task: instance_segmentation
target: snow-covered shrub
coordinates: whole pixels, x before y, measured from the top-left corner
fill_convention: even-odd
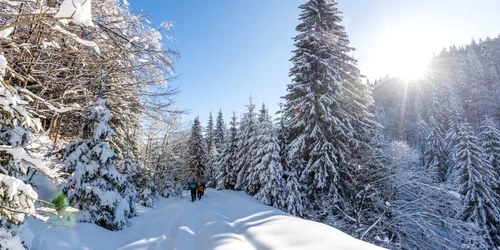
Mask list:
[[[116,134],[108,126],[108,122],[110,118],[110,112],[103,99],[99,98],[95,103],[89,107],[89,123],[91,131],[89,138],[85,139],[79,139],[75,142],[68,145],[65,152],[64,157],[66,163],[65,167],[69,174],[67,185],[64,186],[63,190],[72,205],[81,211],[77,216],[77,220],[93,223],[111,230],[119,230],[126,226],[129,218],[133,216],[135,212],[134,204],[131,204],[133,194],[127,186],[126,179],[115,169],[115,162],[118,158],[114,151],[107,146],[106,141],[107,138]]]
[[[40,218],[34,204],[37,200],[38,196],[31,186],[23,181],[29,168],[33,169],[49,177],[55,177],[55,173],[51,170],[45,167],[41,160],[32,158],[23,148],[29,143],[29,133],[27,128],[35,129],[39,129],[40,125],[38,119],[32,118],[25,106],[28,103],[18,94],[18,89],[14,88],[7,82],[3,78],[7,69],[7,63],[4,56],[0,55],[0,249],[22,249],[31,247],[32,233],[23,224],[26,216],[31,216]]]

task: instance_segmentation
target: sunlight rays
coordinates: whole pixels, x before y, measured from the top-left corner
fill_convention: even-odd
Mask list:
[[[414,80],[422,78],[429,72],[428,65],[435,53],[439,52],[445,42],[447,37],[454,37],[458,36],[445,27],[439,27],[435,26],[429,27],[419,27],[408,25],[396,27],[392,27],[388,24],[386,34],[376,43],[371,57],[374,62],[373,65],[376,65],[372,70],[380,72],[386,72],[391,76],[395,76],[403,79],[409,82],[418,82]]]

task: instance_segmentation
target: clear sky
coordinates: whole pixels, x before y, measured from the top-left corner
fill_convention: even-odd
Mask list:
[[[190,110],[190,114],[183,117],[188,121],[198,115],[205,127],[208,115],[211,110],[215,117],[220,107],[227,123],[234,110],[238,116],[245,111],[251,94],[258,108],[264,101],[272,113],[276,111],[281,97],[286,93],[286,85],[291,81],[288,75],[291,65],[290,60],[294,48],[292,38],[297,34],[295,30],[300,12],[297,7],[307,0],[128,0],[131,9],[135,12],[141,11],[148,16],[153,25],[158,25],[163,21],[171,21],[175,25],[172,34],[176,41],[172,43],[166,42],[165,47],[179,50],[181,58],[175,61],[175,69],[179,78],[170,84],[179,85],[181,93],[175,98],[179,107]],[[351,45],[357,49],[352,55],[359,61],[358,65],[362,72],[372,80],[387,74],[396,75],[406,68],[416,67],[442,49],[453,44],[460,45],[468,43],[473,38],[497,37],[500,33],[499,0],[337,0],[339,9],[344,12],[344,24],[350,37]]]

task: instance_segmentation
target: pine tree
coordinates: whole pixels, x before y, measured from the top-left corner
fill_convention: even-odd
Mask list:
[[[207,161],[207,148],[205,140],[203,139],[202,130],[201,124],[198,117],[196,117],[192,126],[192,127],[188,144],[189,144],[189,151],[190,157],[188,165],[188,171],[194,178],[199,179],[203,178],[205,174],[205,169]]]
[[[484,151],[479,144],[478,139],[474,134],[468,124],[461,124],[458,136],[459,143],[455,146],[456,154],[456,167],[457,174],[456,181],[459,186],[459,192],[464,196],[463,201],[463,205],[459,214],[460,218],[466,222],[473,223],[483,230],[483,236],[488,245],[486,249],[494,249],[500,246],[500,229],[498,226],[500,222],[500,197],[496,190],[500,184],[498,175],[493,168],[488,158],[484,157]]]
[[[237,177],[236,181],[235,190],[244,191],[248,191],[248,183],[246,182],[248,175],[252,172],[254,159],[254,152],[256,148],[256,136],[257,130],[258,120],[257,116],[255,112],[255,106],[250,99],[250,103],[251,104],[247,105],[248,111],[244,113],[241,119],[238,136],[238,146],[237,161],[235,169],[237,173]]]
[[[234,189],[236,184],[237,176],[236,165],[237,161],[238,145],[238,126],[236,114],[233,111],[232,121],[231,119],[230,125],[229,134],[222,153],[219,158],[218,167],[217,179],[217,184],[216,188],[220,190],[223,189]]]
[[[67,145],[64,155],[65,163],[65,169],[70,175],[63,191],[72,205],[81,211],[78,215],[79,221],[94,223],[110,230],[121,230],[128,222],[128,218],[132,217],[135,213],[135,199],[133,191],[127,186],[129,185],[125,178],[115,169],[115,162],[118,157],[113,150],[108,147],[106,140],[110,137],[115,136],[114,131],[107,126],[110,118],[110,112],[107,108],[104,100],[100,98],[88,108],[89,121],[86,126],[87,130],[84,134],[88,136],[86,139],[79,139],[75,142]]]
[[[226,125],[224,121],[223,115],[221,110],[219,110],[219,112],[217,116],[215,131],[214,138],[216,147],[218,152],[222,152],[224,148],[224,144],[226,140],[227,134],[227,130]]]
[[[349,40],[344,28],[340,23],[342,19],[341,12],[337,9],[335,1],[327,0],[311,0],[299,7],[302,11],[300,18],[301,22],[296,29],[300,34],[294,38],[296,49],[292,58],[293,66],[290,71],[292,78],[292,83],[288,85],[288,92],[285,96],[285,112],[289,119],[287,124],[290,129],[290,143],[288,147],[288,157],[290,166],[294,166],[300,174],[300,182],[305,185],[308,195],[315,196],[326,194],[334,200],[338,199],[339,165],[346,162],[350,152],[349,144],[357,144],[353,136],[352,119],[356,119],[356,115],[351,113],[349,102],[358,98],[354,82],[359,81],[359,71],[355,66],[356,60],[347,54],[355,49],[349,47]]]

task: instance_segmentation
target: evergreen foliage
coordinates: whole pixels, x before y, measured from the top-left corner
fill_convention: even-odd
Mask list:
[[[461,124],[458,136],[459,143],[456,146],[456,164],[455,166],[457,173],[456,181],[459,186],[459,191],[464,197],[463,204],[459,216],[463,221],[473,223],[483,230],[483,236],[487,246],[480,245],[475,247],[487,249],[494,249],[500,246],[500,230],[498,226],[500,222],[500,196],[496,191],[500,184],[500,178],[487,157],[484,157],[484,149],[479,145],[479,141],[472,131],[468,124]]]
[[[203,137],[202,131],[202,127],[198,117],[196,117],[192,126],[190,135],[188,143],[189,147],[189,159],[187,172],[192,176],[198,180],[205,176],[205,170],[207,162],[207,149],[206,142]]]
[[[214,139],[216,147],[218,152],[222,152],[225,143],[228,135],[227,134],[227,129],[222,112],[222,110],[219,110],[219,112],[217,116],[216,125],[214,133]]]
[[[255,106],[250,99],[250,103],[247,107],[248,111],[242,115],[242,116],[238,132],[238,144],[237,161],[234,170],[237,174],[235,186],[235,190],[249,191],[249,186],[247,181],[249,175],[253,172],[254,168],[255,150],[257,149],[256,138],[257,131],[258,127],[258,118],[255,112]]]
[[[234,112],[230,123],[230,127],[228,137],[223,150],[222,154],[219,155],[217,179],[217,184],[216,188],[220,190],[223,189],[234,189],[236,184],[237,174],[236,170],[238,147],[238,125],[237,118],[235,112]]]
[[[65,150],[64,156],[65,162],[65,169],[70,175],[63,190],[71,204],[76,208],[82,211],[77,216],[78,221],[90,222],[111,230],[120,230],[128,224],[128,219],[135,214],[135,202],[134,191],[128,188],[129,183],[126,180],[115,168],[115,164],[118,157],[112,149],[110,149],[106,142],[109,137],[116,136],[114,132],[108,125],[110,117],[110,112],[107,108],[104,100],[100,98],[88,108],[88,126],[86,126],[90,131],[86,133],[89,137],[85,139],[79,139],[75,142],[68,144]]]

